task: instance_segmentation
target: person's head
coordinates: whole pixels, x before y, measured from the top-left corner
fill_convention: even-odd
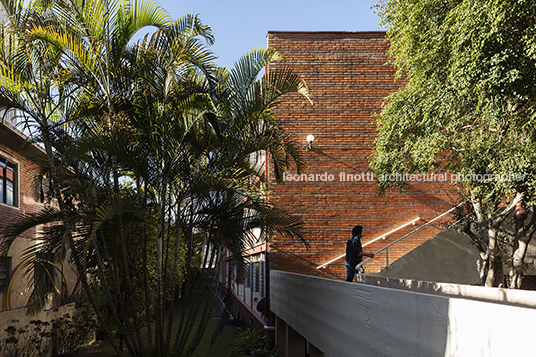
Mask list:
[[[356,225],[352,230],[352,236],[357,236],[361,237],[362,235],[363,227],[359,225]]]

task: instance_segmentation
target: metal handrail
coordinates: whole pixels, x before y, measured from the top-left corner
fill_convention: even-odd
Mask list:
[[[387,236],[409,225],[414,224],[421,219],[418,217],[413,220],[402,225],[372,240],[363,244],[362,247],[364,247],[373,243],[381,239],[385,239],[386,237]],[[345,257],[346,253],[345,253],[315,268],[318,269],[323,268],[328,265],[344,257]]]
[[[396,240],[374,253],[374,255],[376,255],[384,250],[387,250],[386,255],[387,253],[387,262],[386,266],[389,266],[389,263],[388,248],[393,245],[413,234],[428,226],[446,215],[450,213],[467,202],[468,201],[464,201],[440,215],[418,228],[400,238]],[[366,262],[373,258],[367,258],[358,264],[355,269],[357,269],[363,265]]]

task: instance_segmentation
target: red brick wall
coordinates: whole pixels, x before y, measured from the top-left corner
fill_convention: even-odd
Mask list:
[[[40,171],[40,164],[42,164],[45,158],[43,151],[37,147],[32,145],[23,145],[25,140],[11,126],[0,124],[0,156],[17,165],[17,181],[18,185],[16,194],[18,203],[16,206],[0,203],[0,234],[14,221],[20,219],[21,215],[38,212],[42,208],[42,204],[35,201],[35,177]],[[19,237],[12,245],[8,253],[12,260],[11,273],[14,274],[20,262],[21,256],[21,252],[30,247],[37,235],[35,229],[31,229],[23,233]],[[26,305],[29,294],[28,286],[30,277],[23,275],[23,271],[19,271],[18,275],[13,280],[12,292],[10,302],[11,308],[18,308]],[[0,312],[6,308],[6,292],[0,292]]]
[[[18,140],[9,141],[5,139],[9,136],[15,136],[15,134],[6,130],[1,132],[2,138],[0,141],[0,156],[5,158],[18,165],[18,207],[11,206],[6,204],[0,203],[0,234],[7,226],[12,221],[22,214],[38,212],[42,207],[42,204],[35,201],[35,176],[40,172],[38,162],[42,163],[44,159],[44,152],[42,157],[38,158],[35,157],[36,149],[31,149],[27,146],[22,149],[21,144]],[[25,238],[35,238],[35,230],[29,230],[22,236]],[[6,145],[6,142],[13,143],[17,144]]]
[[[306,174],[333,174],[333,181],[288,181],[274,185],[275,204],[303,218],[305,234],[312,244],[308,251],[301,243],[277,235],[270,246],[270,269],[275,269],[340,279],[345,279],[344,258],[319,271],[316,267],[344,253],[347,239],[351,236],[351,229],[358,224],[364,226],[363,243],[419,216],[418,227],[457,204],[457,197],[448,197],[449,185],[442,182],[411,183],[403,193],[392,191],[381,197],[377,196],[377,181],[342,182],[339,176],[341,172],[353,175],[367,173],[369,156],[373,147],[376,134],[374,113],[379,111],[383,98],[397,89],[401,82],[394,82],[392,66],[386,64],[387,45],[384,32],[269,32],[268,46],[276,48],[287,62],[271,66],[268,70],[282,66],[292,67],[306,82],[313,96],[314,104],[295,94],[285,96],[277,108],[277,114],[282,126],[302,144],[304,157],[307,162]],[[422,230],[417,234],[391,248],[389,254],[391,262],[439,232],[445,227],[439,223]],[[385,264],[385,255],[381,254],[365,266],[367,272],[379,271]],[[375,251],[416,227],[403,230],[378,244],[367,247],[364,251]],[[305,150],[306,138],[311,133],[315,138],[311,150]]]

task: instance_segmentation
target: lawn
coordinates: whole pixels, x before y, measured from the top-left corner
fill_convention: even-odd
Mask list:
[[[214,332],[219,323],[221,312],[216,302],[206,331],[197,349],[193,355],[193,357],[205,357],[209,356],[214,357],[226,357],[228,346],[233,340],[237,333],[237,328],[228,324],[224,328],[222,334],[218,336],[214,345],[210,346],[210,342]],[[82,348],[77,355],[79,357],[110,357],[115,356],[114,350],[108,342],[101,342]]]

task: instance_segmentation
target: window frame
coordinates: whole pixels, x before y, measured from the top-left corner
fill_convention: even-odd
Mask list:
[[[254,272],[253,291],[255,293],[259,293],[260,295],[261,287],[261,261],[255,261],[254,264],[253,268]]]
[[[13,160],[9,159],[4,155],[0,155],[0,204],[6,205],[12,207],[19,208],[19,164]],[[8,176],[8,171],[11,171],[13,176],[12,181],[12,192],[11,203],[8,203],[8,194],[9,182],[7,178]]]
[[[251,289],[251,262],[247,261],[246,263],[245,270],[244,284],[246,288]]]

